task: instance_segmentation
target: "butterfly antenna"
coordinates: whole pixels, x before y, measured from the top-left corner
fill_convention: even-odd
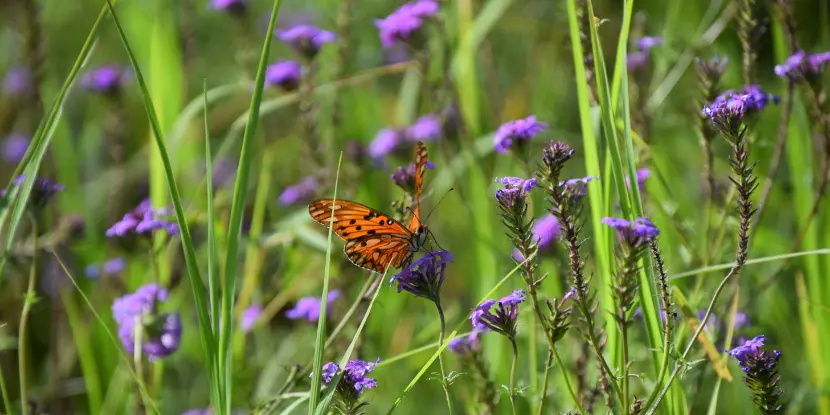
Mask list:
[[[429,234],[432,239],[441,251],[445,249],[438,243],[437,238],[435,238],[434,234],[430,229]]]
[[[454,188],[450,188],[442,197],[439,201],[433,208],[427,216],[426,219],[428,220],[431,215],[436,209],[438,206],[450,192],[454,190]]]

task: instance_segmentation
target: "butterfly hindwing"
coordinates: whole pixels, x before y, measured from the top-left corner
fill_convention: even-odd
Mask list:
[[[409,237],[412,233],[395,220],[383,213],[356,202],[341,200],[322,199],[312,202],[309,206],[309,212],[312,218],[326,227],[332,219],[332,211],[334,211],[333,231],[341,238],[347,241],[367,236],[378,235],[398,235],[402,237]]]
[[[412,256],[409,240],[405,237],[397,235],[387,234],[382,235],[367,235],[356,239],[348,240],[344,248],[344,251],[351,262],[358,266],[382,273],[386,272],[388,268],[400,268],[403,263]]]

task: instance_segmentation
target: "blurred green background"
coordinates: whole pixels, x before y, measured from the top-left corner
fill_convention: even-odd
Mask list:
[[[132,239],[106,239],[104,231],[146,196],[167,205],[169,196],[138,85],[131,76],[128,57],[111,20],[105,19],[81,75],[98,66],[114,64],[128,72],[118,97],[89,93],[77,82],[67,96],[40,174],[67,187],[49,208],[48,245],[39,252],[37,295],[31,318],[30,396],[48,413],[132,413],[137,397],[117,343],[113,344],[55,261],[52,249],[64,259],[103,319],[115,329],[109,310],[113,299],[152,280],[146,246]],[[443,248],[456,255],[441,293],[450,329],[465,320],[470,309],[515,265],[493,196],[495,177],[528,174],[523,162],[492,152],[492,133],[501,123],[534,114],[551,127],[532,143],[535,161],[547,139],[562,140],[578,150],[564,176],[581,177],[586,174],[568,19],[565,1],[449,0],[441,5],[445,37],[431,27],[429,50],[448,48],[455,99],[466,123],[461,134],[448,134],[427,146],[437,169],[426,172],[425,209],[428,213],[449,188],[453,188],[427,222]],[[661,228],[661,245],[670,274],[691,273],[671,281],[693,312],[706,307],[723,272],[693,272],[706,266],[733,261],[735,210],[730,202],[728,144],[716,139],[714,174],[721,190],[714,208],[706,209],[705,159],[696,127],[700,108],[693,58],[729,57],[724,88],[741,87],[741,47],[735,31],[738,1],[634,1],[631,42],[645,35],[663,37],[664,44],[653,49],[645,73],[630,73],[632,117],[646,124],[635,125],[637,166],[651,169],[643,194],[645,212]],[[207,255],[202,84],[206,81],[209,99],[209,127],[215,163],[224,163],[231,178],[236,167],[259,54],[272,4],[253,0],[244,16],[213,10],[203,1],[121,0],[116,6],[155,103],[200,259]],[[311,221],[304,204],[280,206],[276,199],[285,188],[314,173],[295,95],[266,87],[257,134],[239,256],[239,310],[254,302],[264,306],[266,318],[250,334],[234,334],[233,406],[242,410],[276,396],[293,364],[306,364],[313,355],[315,325],[284,318],[285,310],[302,296],[320,294],[325,257],[325,229]],[[418,116],[439,110],[428,94],[429,82],[442,77],[440,65],[426,68],[404,48],[383,51],[373,22],[398,8],[401,2],[339,0],[282,2],[277,28],[308,23],[346,35],[344,46],[326,46],[315,62],[315,121],[326,150],[328,178],[334,173],[336,157],[352,142],[368,145],[380,128],[410,125]],[[766,335],[783,355],[779,367],[789,413],[830,413],[830,330],[826,324],[830,295],[830,256],[816,254],[746,266],[736,306],[752,321],[735,336]],[[1,97],[0,137],[16,132],[32,136],[67,75],[102,5],[101,1],[7,0],[0,5],[0,74],[21,66],[35,69],[37,93]],[[432,353],[405,353],[436,341],[439,325],[433,305],[384,285],[356,349],[357,358],[386,361],[407,354],[374,370],[379,387],[366,393],[369,413],[385,413]],[[813,202],[821,152],[797,89],[786,148],[760,226],[753,229],[750,259],[789,253]],[[151,367],[149,390],[163,414],[209,405],[208,382],[180,245],[176,238],[163,246],[161,281],[171,289],[172,307],[182,312],[184,331],[181,350]],[[0,287],[0,362],[12,402],[18,399],[16,336],[31,256],[31,236],[25,226],[17,234]],[[725,362],[732,379],[722,381],[699,345],[688,360],[696,362],[677,381],[683,385],[685,413],[748,413],[751,404],[737,364]],[[410,150],[386,158],[384,166],[348,152],[343,154],[341,195],[387,212],[402,193],[389,178],[393,168],[410,162]],[[774,95],[784,95],[785,84],[772,70],[789,55],[773,1],[756,1],[766,30],[758,42],[757,82]],[[827,2],[793,1],[799,47],[812,53],[830,49]],[[532,362],[528,353],[533,321],[529,305],[520,315],[518,383],[524,390],[521,413],[529,413],[544,364],[543,346]],[[751,156],[762,186],[769,172],[783,106],[770,106],[752,128]],[[369,276],[346,260],[335,241],[330,287],[347,293],[335,305],[329,327],[337,323]],[[440,384],[426,375],[402,401],[398,414],[446,413]],[[652,354],[643,329],[634,328],[632,390],[636,396],[646,396],[653,386]],[[595,1],[606,60],[612,69],[624,5],[617,1]],[[495,384],[508,384],[509,346],[504,338],[487,334],[482,344]],[[539,270],[550,275],[541,289],[545,297],[561,297],[567,256],[562,246],[544,255]],[[795,251],[810,251],[828,247],[830,215],[822,208]],[[217,187],[215,197],[220,253],[223,249],[233,192],[232,179]],[[83,277],[85,267],[116,256],[126,257],[129,265],[119,278],[96,280]],[[449,354],[449,369],[464,374],[451,385],[461,409],[473,408],[470,370]],[[572,409],[557,369],[552,371],[547,408],[550,414]],[[582,352],[582,337],[574,330],[559,344],[569,372]],[[596,272],[591,220],[586,221],[584,253],[588,275]],[[354,320],[324,360],[336,360],[345,349],[359,320]],[[268,62],[295,57],[289,47],[275,40]],[[724,320],[731,304],[724,295],[714,312]],[[542,216],[546,205],[541,193],[534,196],[534,215]],[[497,297],[523,285],[515,278],[500,288]],[[331,196],[333,184],[324,180],[315,195]],[[594,275],[592,288],[604,291],[604,276]],[[2,164],[3,178],[10,178],[16,163]],[[685,322],[677,339],[682,346],[690,334]],[[508,396],[502,395],[498,413],[509,412]],[[596,382],[595,364],[591,362],[590,382]]]

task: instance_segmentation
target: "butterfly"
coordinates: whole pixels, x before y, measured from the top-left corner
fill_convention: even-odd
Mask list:
[[[418,140],[415,147],[414,161],[415,165],[415,205],[412,218],[407,228],[388,215],[357,202],[342,200],[323,199],[314,201],[309,204],[309,214],[314,220],[327,227],[331,222],[333,231],[346,242],[344,252],[352,263],[360,267],[381,273],[385,272],[389,266],[396,268],[404,268],[410,264],[414,254],[424,246],[429,232],[427,226],[420,222],[420,198],[423,186],[423,178],[428,160],[428,153],[424,144]]]

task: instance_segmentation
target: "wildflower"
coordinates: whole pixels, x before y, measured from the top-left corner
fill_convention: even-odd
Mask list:
[[[636,44],[640,51],[648,52],[652,48],[663,44],[663,39],[660,37],[649,36],[645,36],[637,41]]]
[[[360,401],[360,396],[367,389],[371,389],[377,387],[377,380],[373,378],[368,378],[367,374],[373,371],[375,366],[381,362],[379,358],[374,362],[368,362],[357,359],[351,360],[346,364],[342,371],[342,376],[336,387],[334,401],[334,405],[338,413],[348,414],[359,413],[359,409],[367,403]],[[340,370],[339,366],[333,362],[329,362],[322,367],[322,380],[327,387]]]
[[[301,318],[304,318],[313,323],[318,321],[321,302],[319,298],[314,296],[308,296],[300,299],[293,308],[286,312],[286,317],[293,320]],[[333,290],[328,293],[327,300],[327,314],[331,312],[332,303],[338,298],[339,298],[341,293],[337,290]]]
[[[302,67],[298,62],[290,60],[280,60],[267,67],[265,79],[265,83],[270,86],[278,86],[287,91],[291,91],[295,90],[299,87],[301,77]]]
[[[540,251],[541,251],[553,246],[553,242],[557,240],[561,235],[561,230],[558,219],[551,214],[548,214],[543,217],[535,221],[534,226],[532,231],[533,235],[533,239],[536,243]],[[519,262],[523,262],[524,258],[516,248],[512,256]]]
[[[373,140],[369,145],[368,152],[369,156],[376,159],[386,155],[394,151],[403,139],[403,133],[399,129],[391,128],[384,128],[378,132]]]
[[[3,77],[2,90],[3,95],[14,97],[23,95],[32,88],[32,77],[30,71],[26,68],[22,66],[16,66],[9,69]]]
[[[106,232],[106,237],[112,237],[117,236],[122,237],[132,231],[138,234],[146,233],[158,230],[165,230],[169,236],[177,235],[179,231],[178,224],[170,221],[164,217],[171,215],[170,209],[164,208],[152,208],[151,203],[149,199],[145,199],[134,209],[126,214],[122,219],[111,226]]]
[[[641,168],[636,171],[636,181],[639,189],[642,190],[644,187],[644,183],[646,179],[650,176],[650,170],[646,168]],[[625,177],[626,187],[630,189],[630,181],[628,176]]]
[[[823,73],[830,59],[830,52],[825,52],[808,55],[801,49],[794,54],[786,59],[784,63],[780,65],[776,65],[774,69],[775,74],[780,77],[784,77],[795,80],[808,75],[817,75]]]
[[[563,189],[563,195],[568,198],[573,202],[580,201],[587,193],[587,185],[592,181],[600,179],[594,176],[585,176],[587,177],[570,179],[558,183]]]
[[[729,62],[728,57],[722,57],[716,54],[712,59],[707,61],[697,58],[695,60],[698,69],[703,75],[706,80],[720,79],[723,75]]]
[[[710,105],[703,107],[703,114],[709,117],[713,124],[719,128],[722,134],[732,141],[737,140],[741,133],[741,125],[747,110],[746,100],[749,98],[745,95],[734,95],[726,98],[722,94]]]
[[[424,141],[429,142],[434,140],[440,136],[441,132],[441,127],[440,118],[436,115],[429,114],[419,118],[410,126],[406,128],[404,135],[408,140],[415,141]]]
[[[65,190],[65,187],[59,184],[54,183],[46,179],[35,177],[30,196],[31,204],[38,209],[44,206],[59,192]],[[12,182],[12,186],[21,186],[25,180],[25,175],[20,175]],[[5,198],[7,191],[4,189],[0,191],[0,196]]]
[[[638,218],[632,222],[624,219],[607,217],[601,220],[602,223],[617,230],[619,239],[627,244],[629,248],[634,249],[639,248],[646,245],[659,235],[659,230],[648,218]]]
[[[85,271],[86,276],[93,279],[97,278],[101,275],[113,275],[118,274],[126,268],[126,260],[122,257],[117,257],[106,261],[101,264],[93,264],[88,266]]]
[[[474,331],[466,335],[453,338],[448,344],[449,350],[457,355],[464,356],[471,354],[480,350],[481,348],[481,340],[480,342],[481,331],[473,330]]]
[[[212,408],[194,408],[196,409],[191,409],[186,411],[181,414],[183,415],[214,415],[215,413]]]
[[[299,53],[309,59],[313,59],[324,45],[335,41],[337,36],[333,33],[308,24],[300,24],[286,30],[277,30],[277,34],[280,40],[290,45]]]
[[[244,13],[247,9],[247,0],[211,0],[209,4],[210,7],[216,10],[228,12],[232,14],[240,14]]]
[[[398,282],[397,291],[399,293],[405,290],[418,297],[422,297],[435,302],[440,301],[440,290],[444,280],[444,274],[446,269],[447,263],[453,262],[453,257],[450,252],[442,250],[428,253],[424,257],[408,266],[390,280],[390,287],[394,282]]]
[[[525,295],[523,290],[514,290],[511,294],[501,299],[497,302],[491,299],[486,300],[474,310],[469,317],[474,329],[483,330],[492,330],[504,335],[512,339],[516,336],[516,325],[518,314],[518,305],[525,300]],[[495,304],[498,306],[494,315],[491,310]]]
[[[137,330],[136,323],[140,324],[142,332],[141,338],[143,342],[142,349],[151,361],[170,355],[178,349],[182,332],[182,327],[179,313],[168,314],[158,312],[159,305],[168,300],[168,291],[157,284],[151,283],[141,287],[135,292],[116,299],[113,303],[112,308],[113,317],[118,325],[118,334],[124,347],[131,354],[135,348],[134,337]]]
[[[240,318],[240,327],[243,332],[249,332],[254,326],[257,321],[261,315],[263,311],[262,307],[258,304],[253,304],[244,310]]]
[[[31,138],[21,133],[12,133],[5,138],[2,144],[2,150],[0,151],[0,155],[6,163],[14,164],[19,163],[23,158],[30,144]]]
[[[536,185],[536,179],[534,178],[526,180],[518,177],[506,177],[499,179],[497,177],[496,181],[501,183],[504,187],[503,189],[497,189],[495,196],[498,202],[507,207],[518,206],[519,202],[523,204],[527,196]]]
[[[775,370],[781,355],[777,349],[771,353],[764,349],[767,338],[761,334],[751,339],[746,341],[741,345],[729,351],[730,356],[737,360],[745,375],[744,381],[754,396],[753,400],[756,405],[763,413],[767,414],[783,412],[783,406],[777,402],[783,391],[779,387],[780,377]]]
[[[409,164],[406,168],[399,166],[391,176],[393,182],[405,191],[409,193],[414,193],[415,189],[415,173],[416,166],[414,162]],[[434,169],[435,167],[434,163],[427,161],[426,168],[430,169]]]
[[[384,48],[390,48],[398,41],[408,41],[423,25],[425,18],[436,15],[439,11],[439,7],[437,2],[433,0],[415,0],[417,1],[405,4],[383,19],[376,20],[375,25],[378,29],[381,43]]]
[[[307,176],[295,184],[284,189],[278,199],[278,203],[282,206],[290,206],[302,201],[312,196],[316,193],[318,184],[316,179],[312,176]]]
[[[85,74],[81,81],[83,88],[91,92],[96,92],[104,94],[114,94],[120,91],[122,84],[122,79],[124,72],[118,66],[112,65],[106,65],[93,70]]]
[[[644,68],[648,62],[650,55],[650,50],[655,47],[663,44],[663,39],[659,37],[645,36],[635,43],[635,50],[627,56],[627,67],[629,71],[635,71]]]
[[[738,330],[744,327],[749,326],[750,320],[747,314],[741,311],[737,311],[735,315],[733,324],[734,330]]]
[[[500,153],[507,153],[514,144],[521,145],[527,142],[548,127],[547,123],[541,122],[537,122],[535,115],[531,115],[526,118],[507,122],[501,125],[494,135],[494,146],[496,151]]]

